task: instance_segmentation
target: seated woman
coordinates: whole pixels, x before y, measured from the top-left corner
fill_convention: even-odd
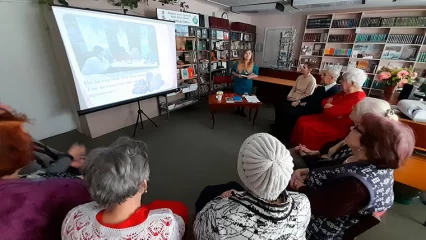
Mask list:
[[[348,134],[352,122],[349,117],[353,107],[360,101],[366,97],[362,87],[367,77],[366,73],[360,69],[351,69],[344,73],[341,83],[342,89],[343,91],[329,98],[322,101],[323,110],[322,114],[310,115],[299,118],[293,131],[291,141],[294,147],[300,144],[304,144],[308,149],[318,149],[327,142],[343,138]]]
[[[318,150],[311,150],[304,145],[301,144],[290,150],[290,152],[294,160],[296,169],[304,167],[315,168],[335,165],[340,164],[347,158],[353,154],[349,146],[345,143],[344,139],[339,139],[337,140],[326,143]],[[391,108],[390,104],[386,101],[375,98],[367,97],[362,100],[353,108],[349,118],[353,121],[354,125],[359,125],[362,116],[366,113],[373,113],[394,120],[398,120],[397,116]]]
[[[321,105],[321,101],[326,98],[328,98],[336,94],[340,91],[340,87],[335,83],[340,75],[340,69],[336,68],[330,68],[322,73],[321,78],[323,85],[317,87],[312,95],[302,98],[296,101],[291,102],[291,104],[283,102],[284,103],[275,104],[275,123],[272,127],[272,133],[280,139],[287,140],[296,123],[298,119],[302,116],[321,113],[323,109]]]
[[[316,87],[316,80],[311,73],[311,71],[315,68],[315,64],[310,62],[306,62],[303,66],[301,70],[302,75],[301,75],[296,79],[296,83],[294,87],[292,88],[287,96],[287,100],[292,102],[301,100],[301,99],[311,95],[314,91]]]
[[[242,144],[239,154],[237,165],[238,174],[247,190],[238,192],[229,188],[225,190],[222,185],[208,187],[203,190],[197,203],[198,209],[203,201],[205,206],[201,206],[202,210],[197,214],[194,226],[194,232],[197,239],[296,239],[305,239],[305,231],[310,219],[310,203],[303,194],[285,191],[293,170],[293,163],[289,152],[279,140],[266,133],[259,133],[251,136]],[[205,201],[205,195],[217,197],[210,201]],[[234,182],[232,188],[244,189]],[[228,191],[219,196],[224,190]]]
[[[56,173],[60,174],[66,172],[76,175],[80,175],[79,170],[83,163],[86,150],[85,146],[80,144],[73,144],[69,149],[67,153],[64,153],[44,145],[40,142],[33,139],[33,147],[34,161],[31,161],[31,163],[21,169],[19,173],[21,175],[27,175],[36,173],[46,173],[50,174]],[[22,115],[15,113],[11,107],[7,105],[0,102],[0,121],[12,120],[16,120],[20,117],[26,121],[26,117]]]
[[[70,211],[63,222],[62,229],[62,239],[153,239],[155,235],[163,239],[180,240],[184,234],[187,215],[187,208],[179,202],[156,201],[148,205],[142,205],[141,200],[142,195],[147,192],[148,187],[147,183],[150,173],[146,146],[143,142],[123,137],[117,140],[108,147],[97,148],[91,151],[87,157],[84,167],[84,178],[94,202],[89,203],[76,207]]]
[[[252,50],[249,49],[245,50],[238,63],[233,66],[231,71],[232,71],[234,89],[234,93],[241,95],[246,94],[251,95],[253,82],[251,79],[255,77],[259,74],[259,68],[254,62],[254,58]],[[244,112],[244,107],[238,107],[235,113],[245,117],[246,115]]]
[[[343,164],[326,168],[312,169],[299,169],[294,172],[289,187],[307,195],[311,203],[312,215],[307,231],[307,239],[341,239],[347,229],[354,225],[364,216],[388,210],[393,204],[394,197],[393,190],[393,170],[401,167],[412,154],[414,149],[415,139],[411,128],[397,121],[370,113],[366,113],[362,117],[359,125],[355,126],[345,140],[346,144],[351,148],[353,155],[345,160]]]
[[[0,225],[1,239],[30,239],[35,240],[56,239],[60,239],[61,227],[61,223],[69,210],[81,204],[92,201],[82,179],[52,179],[40,178],[36,179],[28,178],[18,175],[21,169],[33,161],[33,144],[31,136],[24,130],[25,116],[16,114],[5,114],[6,110],[4,108],[0,117],[0,191],[2,199],[2,203],[0,207]]]

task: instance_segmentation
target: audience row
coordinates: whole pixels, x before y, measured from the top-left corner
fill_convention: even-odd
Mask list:
[[[0,231],[5,239],[54,239],[180,239],[185,235],[203,239],[344,239],[346,233],[367,216],[381,215],[393,205],[393,170],[401,167],[412,154],[414,147],[414,135],[411,129],[398,121],[388,103],[382,100],[362,97],[356,73],[346,73],[342,84],[344,91],[322,102],[323,112],[317,110],[319,99],[329,90],[319,86],[304,106],[314,105],[316,126],[302,124],[304,116],[297,121],[296,128],[309,133],[308,138],[300,137],[296,148],[288,149],[277,138],[265,133],[254,134],[245,140],[240,149],[237,161],[237,171],[240,179],[226,184],[208,186],[200,194],[195,206],[197,214],[193,223],[189,220],[187,207],[179,202],[158,200],[144,206],[140,200],[147,191],[150,172],[148,160],[147,147],[143,142],[125,137],[120,138],[107,147],[92,149],[86,157],[84,146],[74,144],[66,155],[34,141],[22,126],[27,120],[25,116],[14,112],[5,106],[0,106],[0,191],[3,195],[4,203],[0,208],[2,221]],[[323,77],[325,84],[335,81],[336,74],[331,69]],[[289,107],[296,108],[308,97],[304,97],[298,104],[290,103]],[[335,135],[331,130],[320,131],[328,126],[338,130]],[[193,224],[193,230],[185,233],[185,229]]]

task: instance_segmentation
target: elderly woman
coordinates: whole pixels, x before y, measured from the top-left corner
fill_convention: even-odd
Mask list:
[[[238,174],[246,189],[242,191],[229,190],[225,192],[220,196],[208,202],[197,215],[194,225],[194,232],[197,239],[207,240],[220,239],[298,239],[305,239],[305,230],[310,218],[310,205],[306,197],[302,194],[285,191],[293,170],[293,163],[289,152],[279,140],[266,133],[259,133],[251,136],[242,144],[237,163]],[[200,196],[201,199],[206,192],[216,191],[216,186],[210,186],[203,190]],[[223,192],[222,186],[218,186]],[[237,186],[238,190],[243,187]]]
[[[366,113],[362,117],[359,125],[355,126],[345,140],[346,144],[350,147],[353,155],[345,160],[342,164],[326,168],[312,169],[299,169],[294,172],[289,187],[307,195],[311,203],[312,215],[307,231],[307,239],[342,239],[346,230],[358,222],[363,216],[370,215],[387,210],[392,206],[394,197],[393,190],[393,170],[402,166],[413,153],[415,141],[413,131],[407,126],[397,121],[370,113]]]
[[[29,176],[25,176],[19,175],[20,170],[29,164],[33,161],[33,142],[31,137],[24,129],[24,123],[27,121],[25,116],[9,112],[5,109],[1,109],[0,120],[0,191],[2,199],[2,203],[0,207],[0,230],[2,239],[30,239],[35,240],[60,239],[61,223],[69,210],[78,205],[91,201],[89,194],[81,179],[49,179],[58,176],[44,173],[37,175],[38,179],[29,178]]]
[[[297,122],[293,132],[291,141],[294,146],[296,146],[303,143],[307,148],[314,149],[319,149],[324,143],[345,137],[348,133],[352,122],[349,117],[353,107],[360,101],[366,97],[362,87],[367,77],[366,73],[360,69],[351,69],[343,74],[343,78],[341,82],[342,92],[322,101],[323,110],[322,114],[311,115],[301,117]]]
[[[313,114],[317,114],[322,113],[323,109],[321,105],[322,100],[330,97],[336,94],[340,91],[340,87],[335,83],[340,75],[340,69],[336,68],[330,68],[322,73],[321,78],[323,85],[317,87],[312,95],[305,97],[295,101],[291,102],[291,104],[282,102],[284,103],[275,104],[275,123],[272,127],[272,131],[274,135],[281,139],[287,139],[291,133],[298,119],[303,116]]]
[[[141,202],[141,198],[148,190],[148,181],[150,173],[146,146],[143,142],[122,137],[118,139],[108,147],[98,148],[91,151],[87,157],[84,169],[84,177],[90,193],[94,201],[74,208],[68,214],[63,222],[62,229],[62,239],[152,239],[156,237],[174,240],[182,239],[185,229],[184,221],[187,217],[187,210],[185,206],[177,202],[157,201],[145,206]]]
[[[294,160],[296,168],[306,167],[306,165],[311,168],[330,166],[340,164],[348,157],[352,155],[352,152],[349,146],[345,143],[344,138],[324,144],[319,150],[309,150],[306,146],[301,144],[298,146],[290,150]],[[390,104],[386,101],[375,98],[367,97],[361,101],[353,108],[349,118],[353,121],[354,125],[359,125],[363,114],[372,113],[394,120],[398,120],[397,116],[391,108]]]
[[[311,73],[315,66],[315,64],[311,62],[306,62],[308,63],[303,64],[301,71],[302,75],[301,75],[296,79],[296,83],[287,96],[287,100],[290,101],[298,101],[301,99],[311,95],[314,91],[316,86],[316,80]]]

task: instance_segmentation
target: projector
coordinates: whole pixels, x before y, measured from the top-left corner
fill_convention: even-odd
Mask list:
[[[400,100],[397,106],[399,110],[414,121],[421,122],[426,122],[426,103],[421,101],[411,100]]]

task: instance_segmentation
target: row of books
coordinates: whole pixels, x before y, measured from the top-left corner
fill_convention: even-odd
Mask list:
[[[305,42],[324,42],[326,41],[328,37],[328,33],[305,33],[303,40]]]
[[[361,27],[382,27],[403,26],[426,26],[426,17],[421,17],[417,16],[419,17],[395,17],[387,18],[377,17],[367,18],[363,18],[361,22]]]
[[[175,25],[175,32],[176,36],[184,36],[188,37],[191,36],[195,36],[195,27],[188,26],[184,25]]]
[[[350,34],[348,35],[330,35],[328,39],[328,42],[339,42],[350,43],[354,42],[356,34]]]
[[[329,28],[332,20],[330,19],[332,18],[319,18],[317,19],[308,19],[306,28],[310,29],[319,28]]]
[[[177,69],[177,79],[184,80],[189,79],[193,79],[195,76],[195,72],[194,68],[183,68],[181,69]]]
[[[353,49],[344,49],[330,48],[326,48],[324,52],[324,55],[327,56],[351,56],[352,50]]]
[[[212,37],[212,39],[223,40],[227,41],[228,39],[229,41],[229,31],[213,30],[211,31]]]
[[[386,42],[387,36],[389,35],[385,34],[357,34],[356,37],[356,42]]]
[[[243,37],[244,37],[243,33],[233,32],[231,34],[231,40],[234,41],[243,41]]]
[[[209,37],[208,33],[208,29],[197,29],[196,33],[198,38],[207,38]]]
[[[426,52],[421,52],[423,53],[420,53],[418,58],[418,62],[426,62]]]
[[[424,35],[405,34],[390,34],[387,41],[389,43],[409,44],[422,44],[424,40]]]
[[[359,23],[359,19],[343,19],[339,20],[333,20],[332,24],[332,28],[353,28],[357,27]]]

